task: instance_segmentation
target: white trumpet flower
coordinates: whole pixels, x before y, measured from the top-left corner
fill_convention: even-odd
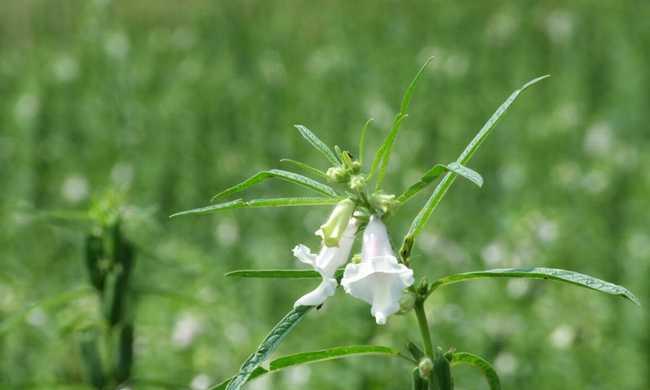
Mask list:
[[[295,302],[294,307],[303,306],[317,306],[323,303],[326,299],[334,294],[337,286],[335,275],[337,269],[345,264],[349,258],[357,229],[357,224],[355,218],[350,218],[347,226],[341,235],[337,246],[328,246],[323,242],[321,249],[318,255],[312,253],[308,247],[301,244],[294,247],[293,254],[299,261],[311,265],[321,275],[322,280],[318,287],[300,298]]]
[[[403,290],[414,283],[413,271],[404,265],[398,263],[391,246],[386,228],[384,224],[379,217],[372,215],[363,235],[362,259],[359,264],[350,263],[346,267],[341,284],[347,293],[370,304],[371,308],[371,314],[375,317],[376,323],[382,325],[386,323],[387,317],[397,312],[400,307],[400,300]]]

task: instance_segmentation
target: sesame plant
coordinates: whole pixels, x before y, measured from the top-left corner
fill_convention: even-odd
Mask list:
[[[399,110],[386,137],[370,161],[364,147],[370,120],[362,127],[356,157],[348,150],[335,145],[332,149],[304,125],[296,125],[299,134],[325,158],[330,167],[324,170],[290,159],[282,160],[304,173],[275,169],[262,171],[242,182],[216,194],[211,205],[177,213],[172,216],[207,214],[230,209],[298,206],[333,207],[329,218],[315,231],[321,240],[321,247],[314,251],[302,244],[293,247],[294,257],[314,270],[294,269],[236,270],[226,274],[233,277],[250,278],[317,279],[319,283],[316,288],[298,298],[293,307],[271,330],[258,347],[243,363],[238,373],[211,387],[211,389],[239,390],[247,381],[297,365],[368,354],[404,359],[414,389],[453,389],[452,367],[461,364],[473,365],[483,373],[491,389],[501,389],[499,377],[489,362],[476,354],[435,347],[425,309],[426,300],[440,288],[451,284],[486,278],[521,278],[554,280],[625,298],[637,304],[639,300],[625,288],[587,275],[567,270],[543,267],[490,269],[448,275],[431,282],[423,275],[416,275],[417,264],[411,264],[411,254],[414,244],[445,195],[458,177],[468,180],[480,188],[484,182],[481,175],[467,166],[498,120],[524,90],[549,76],[534,78],[512,93],[487,121],[454,162],[434,164],[414,183],[399,194],[385,193],[383,185],[393,146],[407,113],[415,87],[430,58],[419,71],[404,93]],[[377,325],[386,325],[391,315],[413,312],[421,337],[420,343],[410,342],[405,346],[358,345],[340,346],[314,351],[300,352],[276,358],[263,365],[284,339],[313,308],[319,308],[340,286],[345,293],[370,305],[370,312]],[[274,178],[294,184],[319,194],[315,197],[284,197],[245,200],[241,198],[225,201],[229,197],[265,180]],[[400,212],[400,207],[437,182],[430,196],[414,218],[396,253],[393,249],[385,221]],[[356,239],[362,240],[361,254],[350,255]]]

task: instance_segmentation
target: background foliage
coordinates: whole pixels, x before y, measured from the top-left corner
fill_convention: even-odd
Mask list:
[[[554,77],[527,92],[510,110],[470,166],[487,180],[482,190],[460,180],[438,210],[413,252],[415,272],[435,278],[449,273],[504,266],[547,266],[576,270],[629,287],[647,305],[650,301],[649,164],[650,7],[646,1],[497,1],[463,2],[331,1],[318,3],[295,1],[163,1],[5,0],[0,6],[0,304],[0,384],[7,388],[83,387],[78,342],[85,326],[99,317],[93,295],[64,299],[87,285],[82,256],[83,232],[78,223],[41,213],[45,210],[82,211],[107,190],[125,194],[127,231],[139,250],[133,278],[137,295],[135,368],[136,388],[201,388],[230,375],[294,301],[316,282],[229,280],[222,275],[233,268],[296,268],[290,250],[297,242],[317,243],[312,233],[328,213],[327,208],[228,211],[209,217],[166,218],[172,212],[206,204],[212,194],[263,168],[280,167],[279,158],[297,158],[327,168],[291,125],[304,122],[327,142],[355,150],[358,130],[369,116],[375,119],[368,136],[372,151],[385,135],[404,88],[428,55],[437,56],[419,84],[392,159],[386,189],[398,192],[436,162],[451,162],[479,127],[510,92],[534,76],[549,73]],[[548,282],[512,280],[475,282],[441,289],[427,305],[436,344],[479,353],[494,363],[506,389],[644,389],[650,386],[648,375],[650,344],[648,312],[618,299]],[[310,313],[279,350],[287,353],[345,344],[378,343],[399,347],[417,336],[412,316],[391,318],[387,327],[376,327],[366,304],[337,294],[322,310]],[[337,388],[378,389],[407,387],[410,375],[403,362],[370,357],[297,368],[252,383],[249,388]],[[402,235],[426,196],[420,195],[389,222],[394,236]],[[458,368],[458,389],[486,388],[480,375],[469,368]],[[250,192],[255,194],[300,195],[300,191],[280,182],[269,182]]]

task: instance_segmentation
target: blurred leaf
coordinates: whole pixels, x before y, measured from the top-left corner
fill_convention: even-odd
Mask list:
[[[403,203],[415,195],[429,184],[434,181],[444,173],[448,171],[453,172],[465,178],[480,187],[483,185],[483,179],[480,174],[456,162],[451,163],[446,165],[442,164],[436,164],[422,176],[419,180],[398,196],[397,201]]]
[[[509,107],[513,103],[520,93],[530,86],[548,77],[548,75],[536,78],[526,83],[519,89],[513,92],[488,120],[472,140],[466,147],[457,160],[460,165],[466,165],[488,135],[500,117]],[[433,193],[419,212],[412,222],[405,239],[415,239],[419,234],[428,221],[431,215],[455,180],[456,176],[456,172],[449,172],[436,187]]]
[[[336,156],[328,146],[322,141],[312,132],[303,125],[297,124],[294,126],[307,141],[320,152],[325,156],[332,165],[336,166],[340,165],[340,162]]]
[[[287,171],[274,169],[259,172],[243,182],[229,188],[215,195],[212,199],[212,201],[219,199],[244,190],[256,184],[269,178],[277,178],[315,191],[325,195],[333,197],[337,196],[336,191],[329,186],[299,174]]]
[[[300,306],[293,309],[283,318],[278,322],[266,337],[255,352],[248,357],[241,367],[239,372],[228,384],[226,390],[239,390],[256,369],[270,356],[284,339],[294,328],[298,324],[302,318],[312,307],[310,306]]]
[[[311,173],[312,175],[320,177],[326,180],[328,179],[326,173],[312,166],[302,162],[296,160],[290,159],[285,159],[287,158],[279,160],[282,162],[288,163],[293,165],[307,173]]]
[[[485,377],[489,385],[491,390],[500,390],[501,388],[499,377],[494,369],[488,361],[477,355],[465,352],[453,352],[451,355],[451,363],[452,367],[461,364],[468,364],[480,369]]]
[[[401,126],[402,121],[407,117],[407,113],[415,88],[420,77],[424,70],[432,60],[434,57],[430,57],[419,70],[407,88],[403,96],[400,107],[400,111],[395,117],[391,130],[381,146],[378,150],[373,161],[369,177],[371,178],[378,166],[379,168],[378,176],[375,186],[375,190],[380,189],[385,175],[393,145]]]
[[[22,321],[30,312],[36,308],[42,308],[45,310],[53,308],[57,306],[62,305],[80,298],[93,294],[95,290],[89,286],[87,287],[83,287],[70,291],[66,291],[32,304],[20,311],[4,319],[0,324],[0,335],[4,334],[14,326],[22,322]]]
[[[424,356],[425,355],[421,348],[416,344],[412,342],[407,343],[407,348],[415,360],[417,361],[421,360]]]
[[[547,279],[556,280],[572,284],[608,294],[620,296],[625,298],[640,306],[638,298],[625,288],[594,277],[576,272],[560,269],[537,267],[532,268],[514,268],[496,269],[463,273],[450,275],[437,280],[431,284],[429,294],[439,287],[446,285],[469,280],[491,278],[514,278]]]
[[[316,351],[298,353],[285,356],[276,359],[270,362],[269,369],[258,367],[254,373],[249,376],[248,381],[263,374],[272,373],[287,368],[299,365],[326,361],[356,356],[371,355],[380,355],[392,357],[400,357],[399,352],[389,347],[369,345],[356,345],[352,346],[346,346],[330,348]],[[226,389],[228,384],[234,378],[231,378],[221,383],[210,388],[210,390],[219,390]]]
[[[214,212],[232,209],[249,208],[278,207],[305,206],[315,206],[334,205],[345,198],[339,197],[333,198],[311,197],[295,197],[291,198],[280,198],[258,199],[247,201],[240,199],[228,202],[211,205],[205,207],[183,211],[171,215],[170,218],[190,214],[209,214]]]

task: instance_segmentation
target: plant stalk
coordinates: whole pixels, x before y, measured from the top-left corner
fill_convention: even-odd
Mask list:
[[[424,308],[424,301],[418,298],[414,306],[414,311],[416,315],[422,339],[424,345],[425,353],[429,358],[433,359],[434,354],[428,322]]]

